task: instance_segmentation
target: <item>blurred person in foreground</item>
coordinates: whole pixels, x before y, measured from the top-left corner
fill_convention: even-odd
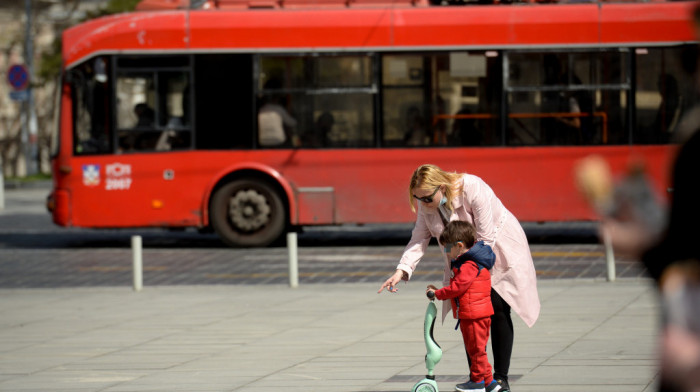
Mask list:
[[[697,243],[700,230],[697,225],[700,220],[700,186],[697,171],[700,167],[700,133],[696,129],[691,137],[682,145],[676,159],[672,176],[672,189],[668,225],[655,245],[643,253],[642,259],[650,274],[658,283],[661,294],[663,318],[661,341],[661,376],[660,391],[700,391],[700,248]]]
[[[700,232],[700,177],[697,173],[700,163],[700,105],[687,113],[679,125],[675,141],[681,143],[672,168],[670,202],[667,214],[650,187],[642,166],[634,165],[626,176],[617,182],[613,180],[606,162],[601,157],[590,157],[582,161],[576,170],[577,182],[582,192],[601,215],[600,235],[610,240],[616,252],[641,260],[658,287],[662,309],[662,322],[659,340],[660,368],[658,392],[700,392],[700,246],[696,245]],[[700,32],[700,7],[696,7],[693,16],[696,31]]]
[[[696,243],[700,231],[697,224],[700,220],[700,179],[696,173],[700,166],[700,132],[696,131],[680,148],[673,168],[670,206],[667,221],[663,208],[653,193],[642,168],[637,165],[633,166],[628,174],[618,182],[614,182],[605,161],[599,157],[590,157],[582,161],[576,172],[578,183],[583,192],[601,214],[600,236],[609,238],[616,252],[641,260],[658,286],[662,308],[662,320],[660,342],[661,375],[658,390],[662,392],[700,392],[700,248]]]

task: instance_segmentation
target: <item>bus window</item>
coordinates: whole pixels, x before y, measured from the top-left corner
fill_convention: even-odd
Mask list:
[[[155,125],[155,111],[153,103],[155,100],[155,90],[154,92],[155,79],[153,74],[146,74],[144,75],[125,75],[118,77],[116,90],[117,94],[117,127],[121,129],[126,128],[153,128]]]
[[[109,73],[108,63],[102,56],[78,66],[70,72],[74,106],[74,138],[74,153],[78,155],[110,153],[112,137],[108,110],[110,103],[109,92],[111,83],[108,77]]]
[[[188,94],[189,86],[188,73],[182,72],[162,72],[160,75],[160,90],[159,95],[165,98],[160,103],[160,111],[165,114],[160,117],[160,125],[172,129],[178,129],[190,126],[189,119],[190,114]]]
[[[579,52],[521,52],[508,54],[507,84],[506,88],[508,109],[507,145],[568,145],[621,144],[629,142],[629,135],[625,131],[627,122],[629,85],[627,74],[627,51],[583,51]]]
[[[309,108],[305,113],[311,128],[307,127],[302,130],[300,136],[300,146],[305,147],[320,147],[331,148],[354,147],[372,147],[374,143],[374,130],[373,95],[366,93],[354,93],[342,94],[320,93],[309,97]]]
[[[115,92],[116,96],[116,119],[118,152],[159,151],[190,148],[192,144],[192,135],[190,121],[190,107],[189,71],[163,70],[164,66],[159,64],[157,59],[147,58],[137,59],[119,59]],[[130,70],[126,65],[132,66],[139,70]],[[154,69],[147,69],[150,65]]]
[[[455,52],[436,57],[434,61],[438,83],[432,96],[433,118],[434,142],[441,145],[458,146],[492,146],[501,144],[500,122],[498,120],[500,113],[500,91],[502,83],[501,59],[497,51],[480,52]],[[436,117],[444,117],[444,121],[436,121]]]
[[[117,115],[116,120],[118,132],[117,142],[118,152],[131,152],[139,150],[154,150],[158,135],[155,131],[157,118],[156,114],[155,91],[155,73],[148,74],[134,74],[118,76],[116,85],[117,105]]]
[[[500,144],[500,135],[498,117],[500,110],[500,96],[492,92],[498,91],[501,84],[500,60],[496,51],[483,52],[457,52],[421,55],[414,54],[398,55],[384,55],[382,64],[384,133],[382,142],[387,146],[483,146]]]
[[[693,65],[687,65],[683,62],[692,61],[697,57],[695,46],[683,46],[671,48],[639,48],[635,50],[636,66],[636,90],[635,95],[636,109],[636,128],[634,134],[635,143],[658,144],[665,144],[672,140],[677,140],[676,135],[681,129],[680,125],[683,114],[692,104],[695,89],[692,74]]]
[[[321,148],[354,147],[369,147],[374,145],[374,115],[373,106],[375,90],[372,84],[371,57],[367,55],[352,56],[348,55],[337,56],[325,55],[321,56],[265,56],[260,58],[260,70],[258,90],[258,143],[262,148],[286,147]]]
[[[200,150],[226,150],[230,149],[245,150],[253,148],[254,128],[253,114],[254,110],[253,97],[253,56],[249,54],[213,53],[194,55],[194,77],[196,81],[194,88],[194,98],[195,117],[189,116],[194,122],[194,127],[196,134],[195,147]]]
[[[427,118],[428,112],[426,94],[428,88],[425,76],[427,56],[413,54],[405,55],[385,55],[382,59],[382,78],[383,86],[382,90],[383,116],[383,145],[390,147],[417,146],[426,146],[431,144],[432,137]]]

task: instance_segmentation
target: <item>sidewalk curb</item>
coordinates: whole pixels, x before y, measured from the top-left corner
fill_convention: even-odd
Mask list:
[[[39,180],[25,181],[15,179],[11,180],[5,179],[4,182],[4,190],[29,189],[50,189],[52,186],[52,179],[43,180]]]

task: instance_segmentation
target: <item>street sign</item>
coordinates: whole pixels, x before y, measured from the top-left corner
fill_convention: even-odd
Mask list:
[[[11,66],[8,71],[7,75],[7,79],[9,83],[15,91],[20,91],[24,90],[28,87],[29,81],[29,75],[26,67],[20,64],[16,64]]]
[[[25,89],[26,90],[16,91],[10,91],[9,94],[10,99],[14,101],[18,101],[23,102],[28,100],[29,96],[29,91]]]

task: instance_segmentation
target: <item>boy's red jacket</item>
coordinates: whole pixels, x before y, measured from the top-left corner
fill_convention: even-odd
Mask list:
[[[453,299],[453,317],[460,319],[475,319],[489,317],[494,314],[491,299],[491,277],[488,269],[482,268],[480,271],[475,261],[470,259],[474,256],[471,251],[464,253],[451,263],[453,267],[449,286],[444,287],[435,292],[436,298],[442,300]]]

